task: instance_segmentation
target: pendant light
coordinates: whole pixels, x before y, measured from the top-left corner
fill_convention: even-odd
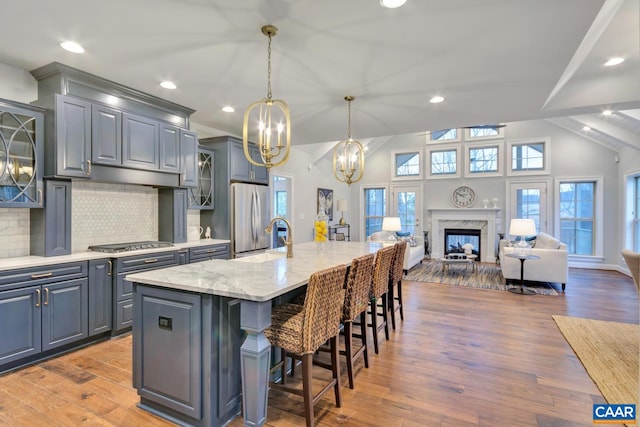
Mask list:
[[[250,105],[245,112],[243,124],[243,147],[246,159],[254,165],[266,167],[268,171],[273,167],[283,165],[288,159],[291,145],[290,134],[290,114],[288,105],[282,100],[272,100],[271,81],[271,40],[277,33],[278,29],[272,25],[266,25],[261,28],[262,33],[268,37],[268,74],[267,97]],[[254,139],[261,159],[252,158],[250,151],[250,139]]]
[[[347,183],[349,185],[360,180],[364,173],[364,149],[361,143],[351,138],[351,103],[355,98],[352,96],[345,96],[348,106],[348,138],[337,143],[334,149],[333,158],[333,170],[335,178],[339,181]]]

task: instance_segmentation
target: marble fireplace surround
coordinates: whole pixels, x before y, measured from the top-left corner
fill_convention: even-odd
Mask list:
[[[431,250],[433,258],[441,258],[444,254],[444,232],[445,228],[469,229],[481,229],[481,262],[496,262],[495,256],[497,240],[497,228],[501,222],[499,216],[500,208],[448,208],[446,209],[430,209],[431,215]]]

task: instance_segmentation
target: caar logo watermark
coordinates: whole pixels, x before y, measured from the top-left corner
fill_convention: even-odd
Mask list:
[[[593,404],[593,423],[623,423],[627,422],[636,423],[636,404]]]

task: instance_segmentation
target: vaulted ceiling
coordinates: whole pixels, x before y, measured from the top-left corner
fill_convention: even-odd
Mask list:
[[[28,70],[56,61],[195,109],[192,121],[226,132],[240,135],[244,111],[249,104],[266,96],[267,63],[267,39],[259,29],[267,23],[280,28],[272,43],[273,98],[285,100],[291,108],[293,145],[340,140],[346,137],[347,111],[344,95],[356,96],[352,106],[352,135],[361,139],[479,124],[544,119],[579,133],[585,124],[595,132],[588,136],[612,147],[632,146],[640,150],[640,0],[410,0],[400,9],[383,9],[377,0],[113,0],[100,2],[83,0],[22,0],[2,3],[0,62]],[[71,39],[84,45],[85,54],[73,54],[60,49],[59,42]],[[626,59],[617,67],[604,67],[604,62],[615,55]],[[165,90],[158,85],[163,80],[175,81],[177,90]],[[436,94],[446,99],[437,105],[428,102]],[[235,106],[235,114],[220,111],[224,105]],[[610,116],[601,116],[603,110],[615,111]]]

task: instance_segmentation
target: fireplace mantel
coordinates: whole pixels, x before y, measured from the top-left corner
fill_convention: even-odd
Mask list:
[[[435,259],[444,256],[444,228],[481,229],[482,236],[481,243],[481,250],[482,262],[495,262],[495,248],[497,240],[497,225],[501,223],[499,215],[501,208],[446,208],[442,209],[430,209],[431,215],[431,239],[432,255]]]

